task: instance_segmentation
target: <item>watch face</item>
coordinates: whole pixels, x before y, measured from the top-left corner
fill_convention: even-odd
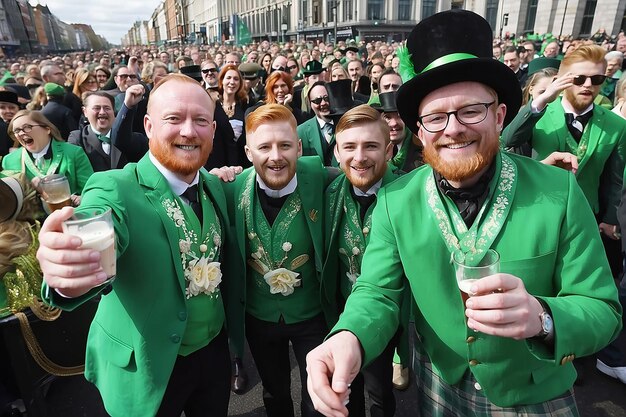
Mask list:
[[[542,316],[542,327],[543,331],[547,334],[551,333],[553,329],[553,322],[552,317],[548,314],[544,313]]]

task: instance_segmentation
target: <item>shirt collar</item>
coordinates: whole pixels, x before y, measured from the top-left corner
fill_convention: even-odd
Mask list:
[[[561,104],[566,114],[567,113],[571,113],[577,116],[583,115],[587,113],[592,110],[593,110],[594,104],[594,103],[590,104],[590,106],[583,111],[584,112],[579,113],[573,109],[573,108],[569,102],[563,99],[562,98],[561,103]]]
[[[355,194],[355,195],[360,197],[363,196],[368,197],[374,195],[376,195],[382,185],[382,178],[374,184],[367,192],[364,192],[358,188],[354,186],[353,185],[353,190]]]
[[[316,116],[316,119],[321,129],[323,129],[326,124],[329,123],[332,125],[334,125],[333,124],[332,120],[326,121]]]
[[[159,172],[164,176],[169,185],[171,189],[176,195],[180,196],[184,192],[191,186],[198,184],[199,180],[199,172],[197,172],[193,180],[190,184],[178,178],[176,174],[163,166],[150,151],[149,156],[150,160],[154,165]]]
[[[34,153],[33,151],[32,156],[35,160],[41,157],[45,157],[51,145],[51,141],[39,152]]]
[[[290,182],[283,188],[279,190],[275,190],[266,185],[258,174],[256,176],[257,182],[259,186],[265,193],[268,197],[273,198],[280,198],[290,194],[294,192],[297,186],[297,175],[294,175]]]
[[[103,134],[99,131],[95,129],[90,125],[89,128],[97,135],[101,135]],[[103,136],[110,138],[111,132],[112,129],[108,129],[110,130]]]

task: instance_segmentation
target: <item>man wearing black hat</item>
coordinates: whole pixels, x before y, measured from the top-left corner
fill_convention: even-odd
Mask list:
[[[8,124],[19,109],[19,104],[17,94],[12,91],[5,90],[7,91],[0,91],[0,160],[3,156],[7,155],[14,144],[13,140],[8,136]]]
[[[415,143],[413,133],[406,126],[399,114],[396,105],[396,92],[388,92],[379,94],[380,105],[372,105],[375,109],[382,113],[382,118],[387,124],[389,128],[390,139],[392,144],[392,157],[389,163],[393,172],[407,173],[420,166],[423,165],[422,146]]]
[[[308,120],[297,127],[298,136],[302,142],[303,155],[318,155],[323,159],[327,149],[334,138],[334,122],[330,115],[330,106],[328,93],[326,88],[326,84],[322,81],[318,81],[312,85],[308,92],[307,100],[310,104],[315,117]]]
[[[321,80],[320,74],[324,71],[322,64],[316,60],[311,60],[304,66],[303,73],[305,81],[305,85],[299,87],[294,90],[294,100],[293,107],[300,108],[303,113],[310,113],[312,109],[307,97],[310,89],[312,85]]]
[[[40,112],[59,129],[63,140],[67,140],[71,131],[78,129],[78,122],[73,116],[71,110],[63,104],[66,92],[62,86],[54,83],[46,83],[44,89],[48,100]]]
[[[416,75],[399,89],[397,103],[401,117],[424,145],[424,160],[431,166],[416,170],[379,190],[373,215],[371,235],[359,277],[331,337],[308,355],[309,387],[316,409],[329,416],[347,415],[348,385],[362,366],[378,355],[397,330],[402,289],[408,282],[416,309],[415,316],[416,345],[413,367],[418,383],[418,404],[420,415],[483,416],[519,416],[578,415],[572,389],[576,373],[571,363],[574,357],[588,355],[610,342],[621,328],[621,309],[592,214],[577,184],[568,172],[520,156],[499,152],[499,131],[514,116],[522,98],[516,77],[504,64],[491,58],[492,30],[483,17],[460,9],[439,13],[421,21],[408,37],[407,46]],[[488,253],[500,270],[472,281],[464,299],[459,288],[452,258],[466,269],[479,266]]]

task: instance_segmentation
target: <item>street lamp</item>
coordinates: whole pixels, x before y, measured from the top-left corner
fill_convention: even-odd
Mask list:
[[[337,0],[334,0],[332,4],[333,17],[334,23],[334,39],[335,47],[336,47],[338,43],[337,38]]]

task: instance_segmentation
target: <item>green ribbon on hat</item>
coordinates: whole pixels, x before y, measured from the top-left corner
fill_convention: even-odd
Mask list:
[[[470,59],[475,59],[479,57],[471,54],[465,53],[453,53],[441,57],[432,62],[425,68],[421,71],[421,75],[422,74],[430,70],[443,65],[458,61]]]

